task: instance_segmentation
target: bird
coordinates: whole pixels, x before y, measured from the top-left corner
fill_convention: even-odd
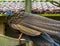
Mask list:
[[[7,17],[7,21],[6,21],[8,25],[14,29],[16,29],[20,31],[21,32],[22,32],[19,38],[21,38],[21,37],[23,33],[27,35],[28,37],[29,38],[36,43],[37,43],[37,44],[35,45],[40,46],[40,44],[41,42],[40,41],[40,37],[42,37],[48,41],[49,41],[50,44],[52,43],[57,46],[58,46],[60,45],[56,43],[49,35],[53,35],[59,37],[60,37],[59,34],[60,36],[60,21],[52,19],[45,17],[34,14],[25,12],[21,12],[17,13],[14,13],[10,16]],[[51,39],[49,40],[52,40],[52,42],[47,39],[47,37]],[[40,42],[40,43],[38,45],[38,42]],[[49,45],[51,46],[53,45]],[[36,40],[37,40],[37,41],[36,42]],[[48,46],[48,45],[47,44],[47,46]]]
[[[33,34],[31,34],[32,35],[34,34],[36,36],[36,35],[40,35],[41,34],[41,32],[45,32],[51,35],[55,35],[58,36],[58,34],[60,34],[60,21],[54,20],[46,17],[43,17],[43,16],[38,16],[39,15],[31,14],[31,13],[21,13],[18,15],[18,13],[10,16],[9,16],[9,18],[7,19],[7,22],[11,27],[16,29],[16,28],[20,28],[16,30],[20,30],[21,29],[23,30],[23,33],[25,33],[26,32],[26,28],[27,30],[31,30],[31,31],[28,31],[29,33],[26,34],[29,35],[29,33],[34,32]],[[36,34],[36,32],[38,33]],[[24,28],[24,29],[23,29]],[[22,32],[22,31],[21,31]],[[25,32],[24,31],[25,31]],[[34,33],[35,33],[35,34]]]

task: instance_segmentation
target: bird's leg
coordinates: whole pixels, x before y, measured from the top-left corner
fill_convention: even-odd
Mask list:
[[[22,37],[23,33],[22,32],[19,36],[18,40],[20,41]]]

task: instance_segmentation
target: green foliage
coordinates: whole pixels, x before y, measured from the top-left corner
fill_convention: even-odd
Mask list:
[[[60,16],[60,14],[39,14],[37,15],[44,16]]]
[[[0,16],[9,16],[6,14],[0,14]]]

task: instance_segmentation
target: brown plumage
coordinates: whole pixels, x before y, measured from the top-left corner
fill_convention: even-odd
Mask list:
[[[41,16],[39,16],[35,14],[33,14],[21,12],[22,13],[16,14],[11,15],[13,16],[8,17],[7,23],[13,28],[19,30],[24,33],[31,36],[36,36],[41,34],[41,32],[45,32],[51,35],[55,35],[60,37],[59,35],[60,33],[60,21],[55,20]]]

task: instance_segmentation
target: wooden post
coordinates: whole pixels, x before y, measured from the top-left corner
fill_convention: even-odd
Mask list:
[[[49,0],[46,0],[47,3]]]
[[[32,0],[25,0],[25,12],[31,13],[31,7],[32,3],[31,5]],[[34,46],[32,44],[33,42],[32,41],[28,41],[26,44],[26,46]]]
[[[59,1],[59,7],[60,5],[60,0]]]
[[[0,34],[4,34],[5,30],[5,24],[4,26],[5,18],[7,17],[3,16],[0,16]]]
[[[0,23],[0,34],[4,34],[4,32],[5,28],[3,23]]]
[[[30,13],[31,11],[31,0],[25,0],[25,12],[26,12]]]
[[[32,41],[28,41],[26,44],[26,46],[34,46]]]

